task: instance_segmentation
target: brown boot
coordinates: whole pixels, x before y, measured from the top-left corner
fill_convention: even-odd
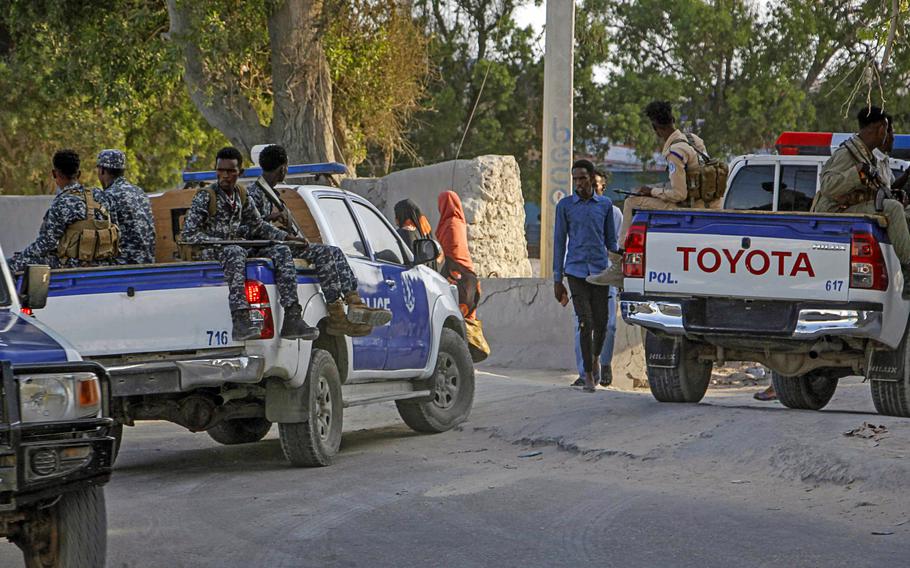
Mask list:
[[[366,305],[356,291],[352,291],[345,295],[345,301],[348,305],[348,310],[347,319],[353,323],[364,324],[374,327],[384,325],[390,322],[392,318],[392,314],[389,310],[378,308],[373,308]]]
[[[353,337],[362,337],[368,335],[372,332],[372,327],[368,325],[351,323],[346,317],[344,305],[341,299],[339,299],[327,305],[329,317],[326,330],[329,335],[347,335]]]

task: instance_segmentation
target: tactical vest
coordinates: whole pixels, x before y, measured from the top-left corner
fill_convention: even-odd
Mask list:
[[[215,187],[211,186],[207,186],[196,191],[205,191],[208,195],[208,218],[211,219],[216,215],[217,209],[217,195]],[[181,259],[185,261],[201,260],[197,246],[185,245],[178,245],[178,253]],[[241,204],[241,216],[242,210],[247,205],[248,199],[248,194],[245,187],[237,185]]]
[[[209,186],[201,189],[209,194],[208,213],[210,219],[215,216],[217,208],[217,199],[215,187]],[[246,188],[242,186],[237,186],[241,203],[241,211],[247,204],[248,200],[248,196]]]
[[[686,164],[687,201],[690,205],[699,200],[703,201],[706,207],[723,196],[725,192],[729,170],[725,162],[712,158],[707,154],[699,151],[690,135],[687,133],[685,142],[681,140],[674,143],[684,143],[689,145],[696,153],[698,157],[698,165],[692,168],[690,164]]]
[[[855,205],[875,200],[878,192],[883,191],[883,198],[893,199],[890,187],[882,181],[877,171],[875,159],[864,146],[855,144],[854,140],[850,138],[841,144],[848,152],[856,164],[865,166],[859,174],[862,186],[834,199],[838,205],[841,212]],[[877,205],[876,209],[880,211]]]
[[[111,260],[119,255],[119,249],[120,231],[118,226],[111,222],[109,212],[96,202],[90,189],[85,189],[80,192],[74,189],[68,193],[76,194],[80,193],[86,207],[86,215],[84,220],[74,222],[66,228],[57,248],[57,255],[60,260],[76,259],[83,265],[89,265],[99,261]],[[104,219],[96,220],[95,211],[100,212]]]

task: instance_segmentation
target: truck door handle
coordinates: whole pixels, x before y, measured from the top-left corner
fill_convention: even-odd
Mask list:
[[[396,281],[392,279],[387,279],[383,281],[386,282],[384,283],[390,287],[388,288],[394,289],[396,286]]]

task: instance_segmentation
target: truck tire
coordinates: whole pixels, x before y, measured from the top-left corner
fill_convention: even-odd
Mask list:
[[[902,417],[910,417],[910,381],[905,370],[905,375],[900,381],[871,380],[871,392],[874,405],[878,413],[884,415]]]
[[[22,550],[27,568],[66,568],[71,567],[104,568],[106,556],[107,532],[106,512],[104,492],[102,486],[88,486],[62,495],[57,503],[50,508],[34,511],[26,523],[24,540],[17,542]]]
[[[217,442],[226,445],[231,445],[257,442],[263,439],[271,429],[272,423],[266,419],[261,417],[224,420],[214,426],[206,431],[209,436]]]
[[[454,331],[443,327],[434,376],[431,380],[432,399],[395,401],[399,414],[405,423],[415,431],[425,433],[439,433],[449,430],[467,419],[472,409],[475,383],[474,370],[470,353],[466,341]]]
[[[661,402],[688,403],[697,403],[704,397],[710,380],[713,365],[712,361],[698,361],[697,352],[692,343],[685,339],[681,339],[678,365],[674,368],[659,367],[648,365],[647,372],[649,387],[654,398]],[[646,361],[651,359],[646,352]]]
[[[801,376],[787,377],[772,371],[772,384],[780,402],[786,407],[796,409],[819,410],[825,406],[833,396],[837,386],[839,378],[821,369],[817,369]]]
[[[299,423],[279,423],[279,436],[282,449],[286,458],[292,465],[309,467],[330,465],[339,450],[342,436],[343,420],[343,406],[340,376],[335,362],[329,353],[323,349],[313,348],[306,380],[308,413],[308,421]]]

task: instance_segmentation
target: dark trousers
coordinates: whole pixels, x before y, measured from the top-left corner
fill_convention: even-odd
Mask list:
[[[601,353],[606,333],[610,304],[609,287],[589,284],[585,279],[567,275],[568,284],[573,304],[579,323],[580,343],[584,372],[593,372],[595,360]]]

